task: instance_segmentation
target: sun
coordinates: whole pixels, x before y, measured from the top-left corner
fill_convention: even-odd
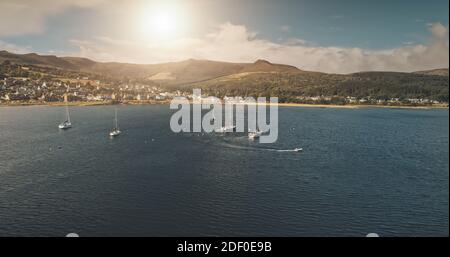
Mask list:
[[[152,20],[150,25],[153,26],[153,30],[158,33],[163,34],[168,34],[172,33],[176,30],[177,26],[177,22],[176,17],[173,13],[167,12],[161,11],[163,12],[157,13],[152,18]]]
[[[158,7],[153,7],[144,9],[141,14],[139,21],[140,33],[142,38],[158,40],[171,39],[179,35],[181,31],[181,23],[180,18],[181,16],[177,8],[170,6],[162,6]]]

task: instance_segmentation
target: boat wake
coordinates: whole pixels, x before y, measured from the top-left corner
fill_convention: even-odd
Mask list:
[[[259,144],[258,145],[254,143],[249,142],[247,135],[243,136],[229,137],[216,137],[218,136],[210,137],[203,137],[203,134],[198,134],[198,136],[202,136],[201,138],[195,137],[196,141],[202,144],[217,144],[218,147],[228,148],[241,150],[252,151],[259,151],[287,153],[303,152],[303,148],[283,149],[265,147]]]
[[[260,147],[245,146],[232,144],[228,143],[222,143],[221,145],[228,148],[239,149],[243,150],[258,151],[262,151],[281,152],[302,152],[303,150],[303,148],[285,149],[268,148]]]
[[[276,150],[278,152],[299,152],[303,151],[303,148],[296,148],[294,149],[273,149]]]

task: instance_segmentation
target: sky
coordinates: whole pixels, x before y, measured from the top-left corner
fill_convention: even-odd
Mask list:
[[[294,65],[301,69],[334,73],[346,73],[373,70],[396,71],[413,71],[449,67],[449,0],[443,0],[234,0],[48,0],[0,0],[0,49],[18,53],[34,52],[47,55],[87,57],[94,60],[108,62],[157,63],[183,60],[192,58],[234,62],[253,62],[258,59],[265,59],[272,62]]]

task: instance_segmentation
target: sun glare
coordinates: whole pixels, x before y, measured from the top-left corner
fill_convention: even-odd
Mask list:
[[[139,23],[141,37],[148,39],[160,40],[169,39],[173,38],[179,35],[181,31],[181,23],[180,19],[181,15],[179,11],[176,7],[172,6],[162,6],[160,7],[150,7],[143,10]]]
[[[152,21],[154,28],[154,30],[160,33],[169,33],[175,31],[176,27],[176,17],[171,13],[166,12],[162,12],[154,15]]]

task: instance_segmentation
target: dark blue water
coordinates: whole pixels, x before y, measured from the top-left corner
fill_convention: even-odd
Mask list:
[[[170,111],[167,105],[157,106],[119,106],[119,116],[123,134],[112,141],[107,134],[112,125],[114,107],[73,107],[71,111],[74,129],[59,132],[57,125],[64,118],[64,109],[57,107],[34,107],[0,108],[0,236],[62,236],[74,231],[82,236],[363,236],[372,231],[383,236],[448,236],[449,190],[449,110],[351,109],[279,108],[280,130],[278,142],[269,146],[247,141],[245,135],[222,136],[211,134],[173,134],[169,127]],[[304,153],[284,152],[295,147],[304,147]]]

